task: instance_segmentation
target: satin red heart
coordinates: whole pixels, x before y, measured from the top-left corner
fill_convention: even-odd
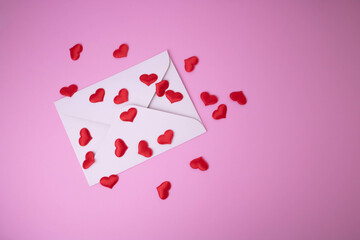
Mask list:
[[[136,108],[131,108],[129,109],[127,110],[129,111],[125,111],[120,114],[120,118],[122,121],[126,121],[133,122],[133,121],[137,114],[137,112]]]
[[[230,94],[230,98],[234,101],[238,102],[241,105],[245,105],[247,103],[247,99],[244,94],[243,91],[239,91],[237,92],[233,92]]]
[[[139,77],[141,78],[139,78],[141,82],[142,82],[148,86],[149,86],[153,83],[158,79],[158,76],[155,74],[153,73],[149,75],[148,74],[144,74]]]
[[[91,141],[92,137],[88,129],[86,128],[82,128],[80,131],[80,135],[79,142],[80,146],[85,146]]]
[[[102,102],[104,98],[105,92],[106,91],[102,88],[98,88],[100,89],[97,89],[95,93],[90,96],[89,101],[93,103]]]
[[[164,144],[171,144],[172,142],[173,137],[174,133],[173,131],[169,129],[170,130],[166,130],[164,134],[160,135],[157,139],[157,141],[158,143],[163,145]]]
[[[222,104],[218,106],[218,109],[213,112],[212,117],[217,120],[219,119],[226,118],[227,108],[225,104]]]
[[[112,189],[117,182],[118,182],[119,178],[117,175],[109,175],[111,176],[107,177],[106,176],[101,178],[100,180],[100,184],[111,189]]]
[[[193,71],[196,65],[198,64],[199,60],[196,56],[193,56],[189,58],[184,60],[185,64],[185,69],[188,73],[189,72]]]
[[[117,96],[115,96],[114,101],[115,104],[120,104],[128,101],[128,90],[124,88],[120,90]]]
[[[118,49],[117,49],[113,52],[113,56],[116,58],[128,57],[127,56],[127,55],[129,48],[127,44],[121,44]]]
[[[201,157],[198,158],[194,159],[190,162],[190,164],[191,168],[196,169],[200,169],[202,171],[206,171],[209,167],[208,163]]]
[[[72,60],[74,60],[74,61],[79,59],[80,58],[80,54],[83,50],[83,46],[81,44],[77,44],[75,45],[71,48],[70,49],[70,55]]]
[[[85,160],[84,160],[82,165],[84,169],[88,169],[95,161],[94,157],[94,153],[92,151],[88,151],[90,152],[87,152],[85,156]]]
[[[168,181],[164,181],[164,182],[160,184],[157,188],[158,194],[160,198],[160,199],[164,200],[168,198],[169,194],[169,190],[171,189],[171,183]]]
[[[115,142],[115,147],[116,147],[115,151],[115,155],[118,157],[122,157],[125,153],[127,151],[128,147],[123,140],[119,138]]]
[[[146,157],[151,157],[153,153],[151,148],[149,148],[148,144],[145,140],[141,140],[138,145],[138,154],[139,154]]]
[[[60,89],[60,94],[62,94],[64,96],[72,97],[75,92],[77,92],[78,88],[78,86],[74,84],[71,85],[67,87],[64,87]]]
[[[167,90],[165,94],[168,100],[172,103],[174,103],[182,100],[183,99],[183,95],[179,92],[175,92],[172,90]]]
[[[218,98],[214,95],[212,95],[207,92],[202,92],[200,96],[205,105],[206,106],[216,104],[218,102]]]
[[[156,83],[156,92],[157,96],[161,97],[164,96],[166,90],[169,86],[169,82],[167,80],[163,80],[158,83]]]

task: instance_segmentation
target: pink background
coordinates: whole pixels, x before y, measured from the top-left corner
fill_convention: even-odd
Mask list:
[[[1,110],[0,141],[0,239],[107,239],[224,239],[279,240],[360,239],[360,173],[359,121],[360,113],[360,49],[360,1],[150,1],[72,1],[0,1],[0,106]],[[120,175],[118,183],[112,191],[99,185],[90,188],[87,183],[53,104],[60,97],[59,88],[74,83],[83,88],[149,58],[165,49],[169,51],[208,131],[206,134],[161,155]],[[215,94],[228,106],[228,118],[216,122],[210,117],[216,106],[204,106],[199,96],[205,89]],[[173,186],[167,201],[159,200],[155,187],[165,180],[170,180]],[[211,164],[207,172],[195,171],[188,166],[191,159],[202,156]],[[228,98],[229,92],[242,89],[248,98],[248,104],[242,107]],[[184,72],[183,60],[195,54],[201,60],[193,73]],[[130,47],[128,58],[114,59],[111,52],[125,41]],[[85,49],[77,62],[70,60],[68,49],[79,41]]]

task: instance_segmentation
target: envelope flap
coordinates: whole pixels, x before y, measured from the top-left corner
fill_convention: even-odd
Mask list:
[[[167,51],[165,51],[145,61],[130,68],[76,92],[71,98],[65,97],[55,102],[55,105],[59,113],[83,119],[90,119],[96,122],[111,124],[114,120],[118,118],[118,109],[130,104],[132,104],[144,107],[148,107],[156,91],[155,84],[148,86],[142,82],[139,79],[142,74],[156,74],[158,77],[157,81],[161,81],[168,69],[169,65],[169,56]],[[122,88],[127,88],[129,95],[129,101],[121,104],[115,104],[114,99]],[[103,101],[95,103],[90,102],[89,97],[100,88],[105,90]]]

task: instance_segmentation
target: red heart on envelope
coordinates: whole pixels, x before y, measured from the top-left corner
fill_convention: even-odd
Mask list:
[[[85,158],[85,159],[82,166],[83,166],[84,169],[88,169],[95,161],[94,157],[94,153],[91,151],[90,151],[86,153]]]
[[[83,46],[81,44],[77,44],[75,45],[71,48],[70,49],[70,55],[72,60],[74,60],[74,61],[79,59],[80,55],[80,54],[83,50]]]
[[[164,96],[166,90],[169,86],[169,82],[167,80],[163,80],[158,83],[156,83],[156,92],[157,96],[161,97]]]
[[[127,44],[121,44],[120,47],[113,52],[113,56],[116,58],[119,58],[126,57],[128,52],[129,48]]]
[[[73,84],[67,87],[64,87],[60,89],[60,94],[62,94],[64,96],[72,97],[72,96],[76,91],[77,93],[78,88],[77,85]]]
[[[125,111],[120,114],[120,118],[122,121],[126,121],[133,122],[133,121],[137,114],[137,112],[136,108],[131,108],[127,111]]]
[[[183,99],[183,95],[179,92],[175,92],[172,90],[167,90],[165,94],[168,99],[171,103],[174,103],[182,100]]]
[[[225,104],[222,104],[218,106],[218,109],[213,112],[212,117],[217,120],[219,119],[226,118],[227,108]]]
[[[168,198],[169,194],[169,190],[171,189],[171,183],[168,181],[166,181],[164,182],[157,187],[157,189],[160,199],[164,200]]]
[[[202,171],[206,171],[209,167],[208,163],[201,157],[198,158],[194,159],[190,162],[190,164],[191,168],[196,169],[200,169]]]
[[[155,74],[153,73],[149,75],[148,74],[144,74],[139,77],[141,78],[139,78],[141,82],[142,82],[148,86],[149,86],[153,83],[158,79],[158,76]]]
[[[97,89],[95,93],[91,95],[89,99],[91,103],[92,102],[93,103],[102,102],[104,98],[105,92],[106,91],[102,88],[98,88],[100,89]]]
[[[163,145],[164,144],[171,144],[172,142],[173,137],[174,133],[172,130],[166,130],[164,134],[160,135],[157,140],[158,143]]]
[[[216,104],[218,100],[218,98],[214,95],[212,95],[207,92],[202,92],[200,96],[205,105],[205,106],[210,105]]]
[[[236,92],[232,92],[230,95],[230,97],[233,101],[237,101],[240,105],[245,105],[247,102],[247,100],[243,92],[244,91],[240,91]]]
[[[100,184],[111,189],[115,186],[114,185],[118,182],[119,177],[116,175],[112,175],[108,177],[105,177],[107,176],[101,178],[100,180]]]
[[[128,148],[128,147],[123,140],[119,138],[115,142],[115,147],[116,147],[115,151],[115,155],[118,157],[122,157],[125,153]]]
[[[192,56],[194,57],[191,57],[187,59],[184,60],[185,64],[185,70],[188,72],[190,72],[194,70],[196,64],[197,65],[199,61],[199,60],[196,56]]]
[[[89,143],[92,138],[92,137],[88,129],[86,128],[82,128],[80,131],[80,135],[79,142],[80,146],[85,146]]]
[[[138,154],[139,154],[146,157],[151,157],[153,153],[151,148],[149,148],[148,144],[145,140],[141,140],[138,145]]]
[[[118,95],[114,98],[114,103],[116,104],[120,104],[128,101],[128,90],[124,88],[120,90]]]

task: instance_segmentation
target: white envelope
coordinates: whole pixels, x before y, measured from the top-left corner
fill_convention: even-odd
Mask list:
[[[55,102],[55,105],[69,138],[81,167],[88,151],[93,151],[95,155],[95,163],[87,169],[82,169],[90,186],[99,182],[102,177],[120,173],[181,144],[206,132],[206,130],[176,69],[169,56],[167,50],[141,63],[92,85],[77,92],[71,97],[65,97]],[[164,96],[159,98],[156,94],[156,84],[164,79],[169,81],[169,90],[182,93],[183,97],[181,101],[172,103]],[[138,145],[141,140],[146,140],[153,152],[152,156],[148,158],[138,154]],[[157,142],[157,138],[169,129],[173,130],[174,136],[171,144],[162,145]],[[93,139],[85,146],[80,146],[79,141],[81,128],[88,128]],[[133,107],[137,109],[137,113],[133,122],[122,121],[119,114]],[[118,138],[122,139],[128,147],[124,155],[118,158],[115,154],[115,142]],[[114,104],[114,98],[123,87],[129,91],[129,100],[121,104]],[[103,88],[106,92],[102,102],[93,103],[89,101],[89,97],[99,88]],[[148,86],[139,80],[140,75],[155,73],[158,77],[157,81]]]

